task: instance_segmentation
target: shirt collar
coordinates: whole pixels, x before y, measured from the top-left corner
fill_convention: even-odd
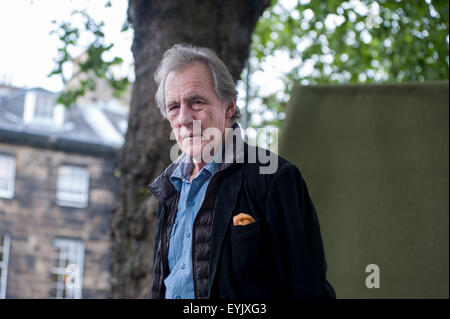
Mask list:
[[[189,181],[189,177],[194,165],[191,161],[190,157],[187,156],[181,160],[179,164],[175,170],[170,177],[170,180],[175,187],[180,191],[183,183]],[[214,160],[202,168],[199,173],[194,179],[198,178],[199,176],[212,175],[214,174],[218,165]]]

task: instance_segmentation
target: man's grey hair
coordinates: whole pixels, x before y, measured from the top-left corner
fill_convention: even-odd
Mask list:
[[[154,74],[154,78],[158,86],[155,98],[157,106],[164,118],[167,118],[165,103],[165,94],[164,89],[167,76],[170,72],[180,70],[196,62],[200,62],[206,65],[210,71],[213,79],[213,83],[216,93],[222,102],[229,103],[233,99],[237,100],[237,92],[235,84],[232,77],[224,63],[218,57],[212,49],[185,44],[176,44],[165,52],[163,58]],[[240,110],[236,105],[236,111],[230,120],[232,124],[240,118]]]

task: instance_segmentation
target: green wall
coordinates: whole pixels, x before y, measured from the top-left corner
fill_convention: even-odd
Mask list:
[[[279,154],[298,165],[305,179],[319,216],[328,265],[328,278],[336,290],[338,298],[449,298],[449,82],[419,84],[298,86],[294,88],[279,142]],[[380,269],[380,288],[367,289],[365,285],[367,264],[377,264]]]

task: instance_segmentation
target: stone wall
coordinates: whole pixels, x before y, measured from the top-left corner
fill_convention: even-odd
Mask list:
[[[55,254],[53,248],[53,240],[57,238],[81,239],[84,245],[84,264],[82,298],[105,298],[109,289],[110,254],[109,225],[116,199],[116,190],[118,181],[114,176],[114,170],[117,165],[117,159],[66,153],[49,149],[45,150],[26,146],[0,143],[0,153],[16,156],[16,166],[15,190],[13,199],[0,199],[0,232],[8,234],[11,239],[7,283],[6,298],[48,298],[51,284],[51,269]],[[76,208],[60,206],[56,203],[57,173],[59,165],[79,165],[89,169],[89,199],[87,208]]]

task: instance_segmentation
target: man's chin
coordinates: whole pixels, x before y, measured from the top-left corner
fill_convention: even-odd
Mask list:
[[[201,147],[197,147],[199,146],[193,148],[192,145],[186,145],[184,143],[182,149],[183,153],[184,153],[192,159],[194,160],[194,163],[202,161],[201,160],[202,153],[201,151]]]
[[[194,163],[207,162],[211,161],[210,155],[203,159],[203,150],[211,141],[205,142],[207,141],[202,141],[202,143],[197,143],[199,144],[193,143],[196,141],[191,139],[188,141],[189,140],[184,140],[182,144],[181,150],[186,154],[192,159],[194,160]]]
[[[192,162],[195,163],[200,163],[202,162],[202,158],[201,153],[185,152],[187,155],[188,156],[190,157]]]

